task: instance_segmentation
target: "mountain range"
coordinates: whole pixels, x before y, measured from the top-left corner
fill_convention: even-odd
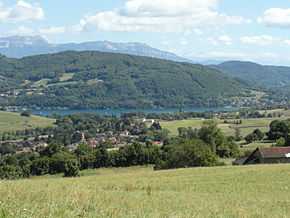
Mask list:
[[[53,54],[66,51],[96,51],[108,53],[128,54],[131,55],[156,58],[178,62],[191,63],[195,63],[195,61],[184,58],[172,53],[154,48],[142,43],[120,43],[105,41],[101,41],[77,43],[53,44],[39,36],[13,36],[11,37],[0,38],[0,53],[10,58],[20,58],[43,54]],[[271,66],[263,65],[251,62],[241,61],[230,61],[219,63],[220,61],[211,60],[213,61],[198,61],[203,65],[219,71],[216,72],[221,72],[237,81],[237,80],[249,87],[266,90],[273,89],[284,89],[290,87],[290,67],[280,66]],[[2,78],[3,80],[1,85],[4,86],[9,82]]]
[[[181,57],[173,53],[168,52],[153,48],[143,43],[136,43],[132,42],[128,43],[119,43],[107,41],[100,41],[77,43],[52,44],[40,36],[14,36],[8,37],[0,38],[0,53],[8,57],[15,58],[21,58],[27,56],[31,56],[35,55],[44,54],[56,53],[64,51],[95,51],[115,53],[129,54],[133,55],[150,57],[181,62],[192,62],[191,60]]]

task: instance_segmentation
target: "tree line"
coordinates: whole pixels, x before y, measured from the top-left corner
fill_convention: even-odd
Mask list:
[[[126,167],[140,165],[153,165],[156,170],[187,167],[206,166],[211,166],[222,165],[218,158],[231,157],[236,157],[240,154],[238,147],[234,142],[233,138],[225,136],[218,127],[216,123],[212,122],[205,122],[202,128],[198,130],[194,130],[190,128],[179,129],[179,137],[164,137],[162,146],[154,144],[151,140],[137,141],[115,149],[109,149],[105,144],[101,144],[96,147],[92,147],[88,144],[82,143],[74,150],[69,150],[65,144],[52,142],[46,147],[37,152],[21,153],[15,153],[15,151],[8,151],[0,156],[0,179],[9,179],[26,178],[30,176],[38,176],[48,174],[54,174],[63,173],[64,176],[78,176],[80,170],[100,168],[103,167]],[[68,120],[78,123],[76,126],[87,124],[83,128],[88,128],[91,124],[84,122],[83,118],[73,116]],[[149,128],[151,133],[162,131],[162,127],[157,123]],[[60,125],[69,118],[67,117],[58,121]],[[110,126],[105,125],[105,127],[110,129]]]

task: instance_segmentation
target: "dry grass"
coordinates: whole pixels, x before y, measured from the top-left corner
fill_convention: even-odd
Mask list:
[[[290,213],[290,165],[273,165],[267,166],[227,167],[187,169],[153,172],[151,168],[133,168],[90,171],[88,176],[73,179],[55,178],[49,178],[45,177],[27,180],[0,182],[0,217],[15,217],[19,218],[30,217],[71,217],[101,217],[139,218],[171,217],[177,218],[206,217],[219,218],[231,217],[235,218],[260,217],[278,218],[283,217],[288,217]]]

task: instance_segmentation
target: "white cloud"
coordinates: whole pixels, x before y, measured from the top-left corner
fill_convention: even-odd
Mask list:
[[[290,8],[285,9],[279,8],[270,8],[264,12],[263,16],[258,18],[258,22],[266,25],[271,27],[290,28]]]
[[[46,28],[41,28],[39,31],[40,34],[47,35],[62,34],[66,32],[67,31],[65,27],[60,26],[58,27],[52,27],[54,26]]]
[[[290,40],[284,40],[284,42],[285,44],[290,46]]]
[[[197,35],[202,35],[203,33],[203,31],[197,28],[196,28],[192,31]]]
[[[264,46],[273,45],[274,43],[278,43],[281,42],[281,39],[273,37],[274,36],[264,35],[261,35],[257,36],[245,36],[240,38],[240,41],[245,44],[256,45],[260,46]]]
[[[42,8],[37,5],[31,4],[26,2],[22,0],[19,0],[15,5],[10,7],[6,7],[2,4],[0,4],[0,22],[15,22],[33,20],[40,20],[44,18],[44,12]]]
[[[232,43],[232,38],[227,35],[223,35],[219,37],[218,40],[219,41],[224,44],[227,45],[231,45]]]
[[[1,36],[12,36],[16,35],[23,36],[35,36],[40,35],[45,38],[52,35],[62,34],[67,33],[71,33],[75,32],[72,28],[62,27],[63,26],[56,27],[52,26],[50,27],[37,29],[24,26],[18,26],[17,28],[6,32]]]
[[[136,31],[157,32],[184,32],[187,30],[193,30],[199,27],[229,24],[239,24],[249,21],[242,17],[236,16],[231,16],[217,12],[216,8],[218,5],[219,0],[156,0],[152,1],[144,0],[126,0],[124,7],[109,11],[105,11],[99,12],[94,15],[84,17],[81,21],[80,24],[83,30],[94,28],[101,31],[125,31],[132,32]]]
[[[253,45],[258,46],[264,46],[281,45],[290,45],[290,40],[288,39],[284,39],[276,37],[275,37],[268,35],[260,35],[256,36],[244,36],[240,38],[240,41],[245,44]]]
[[[208,38],[208,40],[211,44],[215,46],[222,45],[232,45],[233,40],[230,36],[226,35],[222,35],[220,36],[219,36],[215,38],[212,37]]]
[[[171,17],[191,15],[194,13],[199,13],[203,11],[207,13],[211,8],[216,8],[218,4],[218,0],[202,0],[204,1],[196,0],[156,0],[152,1],[144,0],[128,0],[125,4],[124,8],[120,10],[120,14],[129,16],[138,17],[158,17],[162,16],[167,17]]]

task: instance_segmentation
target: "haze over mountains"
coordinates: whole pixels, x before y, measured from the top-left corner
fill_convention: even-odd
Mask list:
[[[8,57],[17,58],[21,58],[26,56],[30,56],[42,54],[56,53],[69,50],[76,51],[94,51],[129,54],[140,56],[144,56],[169,60],[181,62],[192,62],[192,61],[182,57],[180,57],[172,53],[154,48],[142,43],[118,43],[107,41],[99,41],[78,43],[52,44],[43,38],[39,36],[14,36],[10,37],[0,38],[0,53]]]

